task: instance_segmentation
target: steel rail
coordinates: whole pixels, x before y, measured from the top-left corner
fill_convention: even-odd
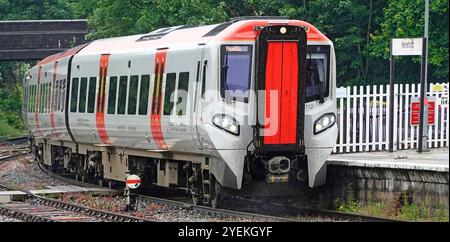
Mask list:
[[[246,218],[253,219],[260,219],[271,220],[279,222],[299,222],[295,219],[267,215],[233,210],[215,208],[197,205],[194,205],[191,203],[168,199],[150,196],[139,194],[137,194],[137,197],[142,200],[144,200],[155,203],[167,205],[174,206],[182,208],[189,209],[200,212],[205,212],[218,215],[227,216]],[[58,175],[49,171],[40,164],[39,163],[39,168],[44,172],[49,175],[53,178],[68,183],[75,185],[87,187],[102,187],[95,184],[87,183],[75,180]],[[120,190],[115,189],[119,192]]]
[[[105,221],[122,222],[155,222],[152,220],[146,219],[124,214],[101,210],[71,203],[65,202],[58,200],[37,195],[30,192],[26,190],[16,189],[6,184],[0,183],[0,187],[6,188],[7,190],[11,190],[20,191],[27,194],[30,198],[35,200],[39,204],[45,205],[60,209],[66,211],[70,211],[86,215],[93,217],[99,218]],[[23,217],[29,215],[31,220],[29,220],[27,216],[26,222],[27,221],[34,221],[38,215],[31,215],[25,212],[9,208],[5,206],[0,206],[2,215],[8,216],[9,215],[13,216],[16,218]],[[44,219],[41,221],[47,221],[45,217],[40,217]],[[48,219],[48,221],[54,220],[55,221],[59,221],[61,220]],[[10,210],[10,212],[6,211]]]
[[[290,206],[282,204],[265,203],[261,201],[246,199],[241,199],[248,204],[239,206],[240,208],[248,206],[255,206],[267,211],[267,212],[258,211],[257,213],[252,212],[208,207],[199,205],[193,205],[192,203],[150,196],[139,194],[136,196],[141,199],[156,203],[169,205],[194,210],[194,211],[205,212],[213,214],[254,219],[263,219],[284,222],[297,222],[302,221],[293,217],[300,216],[323,217],[339,221],[343,220],[353,222],[406,222],[408,221],[395,219],[357,214],[310,208],[302,208]],[[85,187],[103,187],[96,184],[88,183],[79,181],[58,175],[49,171],[39,163],[37,163],[41,170],[50,176],[54,178],[70,184]],[[278,211],[276,216],[273,211]],[[279,216],[279,214],[286,214],[283,216]]]

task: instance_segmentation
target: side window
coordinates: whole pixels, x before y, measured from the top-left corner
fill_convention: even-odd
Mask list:
[[[189,79],[189,72],[181,72],[179,76],[178,92],[176,104],[176,111],[177,115],[181,116],[186,114],[187,99],[188,95]]]
[[[117,113],[120,114],[125,114],[126,105],[126,101],[127,87],[128,77],[126,76],[120,76],[119,85],[118,104],[118,109]]]
[[[35,92],[36,88],[35,90],[35,85],[32,85],[31,99],[30,104],[30,108],[31,112],[34,112],[34,105],[35,99],[34,101],[35,96]]]
[[[57,90],[56,88],[57,96],[57,100],[56,107],[57,111],[61,111],[62,93],[61,91],[62,87],[62,80],[58,80],[57,83]]]
[[[137,93],[138,85],[138,81],[139,77],[136,75],[134,75],[130,77],[130,87],[128,101],[128,108],[127,113],[132,115],[136,114]]]
[[[176,73],[168,73],[166,77],[166,82],[164,98],[164,110],[163,114],[166,115],[170,115],[172,111],[174,104],[173,99],[171,101],[171,97],[174,94],[176,82]],[[173,98],[175,97],[174,96],[172,97]]]
[[[44,108],[45,94],[45,86],[46,88],[45,84],[41,84],[43,83],[39,84],[41,85],[40,92],[40,106],[39,113],[43,113],[44,112]]]
[[[81,77],[80,88],[80,93],[78,111],[80,113],[85,113],[86,111],[86,100],[87,82],[87,78],[83,77],[82,79]]]
[[[88,96],[88,105],[87,112],[90,113],[94,113],[95,105],[96,84],[96,82],[97,81],[96,77],[90,77],[89,81]]]
[[[51,86],[52,86],[51,83],[48,83],[47,86],[47,113],[49,113],[51,109],[51,97],[52,99]]]
[[[71,107],[70,111],[72,112],[76,112],[77,110],[78,91],[79,85],[79,78],[73,78],[72,81],[71,98]]]
[[[150,75],[142,75],[141,77],[139,101],[139,115],[145,115],[147,114],[148,104],[149,86],[150,80]]]
[[[58,104],[59,106],[60,100],[60,91],[59,93],[60,85],[60,80],[56,80],[55,82],[55,86],[53,91],[54,95],[53,94],[54,101],[52,101],[52,110],[55,111],[59,111]]]
[[[117,77],[113,76],[114,77],[110,77],[109,91],[108,96],[108,114],[114,114],[115,112],[116,104],[117,86]]]
[[[66,79],[64,79],[62,80],[61,93],[61,112],[65,112],[64,111],[66,100]]]
[[[48,90],[47,85],[47,83],[46,83],[42,86],[44,87],[43,90],[43,100],[42,107],[43,105],[42,112],[42,113],[46,113],[47,111],[47,88]]]
[[[207,61],[204,61],[203,70],[202,77],[202,81],[201,96],[202,98],[206,98],[204,96],[206,89],[206,75]]]
[[[42,113],[46,113],[47,111],[47,94],[48,86],[46,82],[43,86],[43,96],[42,109]]]

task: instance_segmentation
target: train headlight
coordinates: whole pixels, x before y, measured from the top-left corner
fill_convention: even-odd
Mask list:
[[[240,129],[238,122],[232,117],[228,115],[224,114],[218,114],[213,117],[212,122],[215,126],[224,130],[234,135],[239,135]]]
[[[314,126],[314,134],[318,134],[331,127],[335,124],[336,120],[336,117],[334,113],[329,113],[322,115],[320,118],[315,121]]]

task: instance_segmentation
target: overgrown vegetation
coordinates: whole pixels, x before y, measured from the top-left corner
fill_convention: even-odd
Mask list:
[[[438,222],[449,221],[449,210],[441,208],[435,208],[431,209],[423,205],[412,204],[408,202],[401,204],[401,206],[397,206],[400,204],[389,204],[378,202],[374,202],[367,204],[363,205],[359,203],[355,200],[352,199],[347,201],[338,200],[335,204],[335,210],[342,212],[361,214],[371,216],[384,217],[397,219],[411,221],[436,221]]]

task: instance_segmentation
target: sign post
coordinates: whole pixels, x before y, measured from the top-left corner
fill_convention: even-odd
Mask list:
[[[425,0],[425,15],[424,34],[422,46],[421,76],[420,81],[421,85],[420,94],[420,119],[419,123],[418,152],[421,153],[424,151],[428,151],[428,124],[424,120],[426,114],[424,109],[425,103],[425,97],[427,93],[427,63],[428,59],[427,55],[428,49],[428,33],[429,11],[429,0]]]
[[[125,210],[126,211],[135,211],[136,209],[136,195],[131,191],[135,189],[136,189],[140,186],[141,180],[138,175],[129,175],[126,179],[126,183],[125,194],[127,197],[127,204]]]
[[[403,56],[420,55],[422,54],[423,40],[422,38],[403,38],[399,39],[391,39],[390,58],[390,73],[389,104],[390,102],[389,109],[389,123],[390,121],[389,130],[389,152],[393,152],[394,148],[394,139],[393,141],[394,133],[394,112],[398,111],[394,109],[395,100],[394,93],[394,69],[395,67],[394,56]]]

